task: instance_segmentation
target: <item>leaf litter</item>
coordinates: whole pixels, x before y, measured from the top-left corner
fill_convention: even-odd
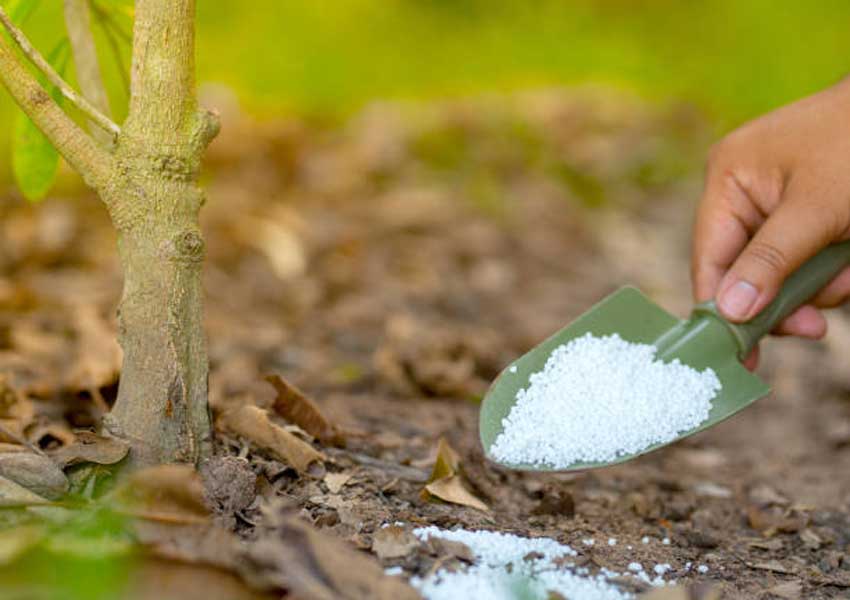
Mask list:
[[[475,401],[503,367],[623,282],[632,280],[680,315],[689,309],[686,259],[689,199],[697,196],[701,160],[713,132],[709,123],[689,107],[658,108],[611,90],[546,91],[424,104],[384,103],[371,106],[338,127],[291,119],[259,123],[236,111],[209,153],[211,203],[205,210],[207,315],[211,362],[210,399],[217,420],[216,457],[195,476],[150,474],[162,494],[129,490],[113,476],[125,449],[99,434],[100,417],[115,399],[120,351],[115,342],[114,310],[121,284],[112,231],[96,197],[74,193],[33,206],[9,196],[0,209],[0,454],[44,455],[66,474],[74,496],[52,500],[8,478],[8,493],[18,504],[1,512],[0,555],[25,556],[53,531],[40,510],[49,509],[57,528],[83,510],[102,511],[109,501],[132,524],[132,547],[143,554],[137,572],[188,578],[203,598],[215,598],[219,587],[249,583],[260,595],[328,598],[419,597],[404,581],[464,573],[477,560],[470,546],[448,539],[411,540],[415,528],[506,532],[525,538],[548,538],[576,550],[571,569],[624,574],[608,581],[624,593],[663,598],[711,598],[693,590],[702,583],[726,597],[756,597],[768,588],[817,600],[838,596],[850,586],[845,548],[850,532],[841,474],[850,469],[850,453],[836,424],[850,422],[844,354],[834,338],[826,348],[784,344],[780,352],[766,347],[766,376],[776,382],[775,398],[698,437],[615,469],[564,476],[509,472],[486,462],[477,443]],[[654,577],[654,565],[668,565],[679,586],[649,590],[627,567],[634,562]],[[454,452],[429,483],[441,437]],[[266,373],[280,373],[281,393],[263,380]],[[130,541],[94,543],[117,550]],[[848,319],[838,312],[834,332]]]

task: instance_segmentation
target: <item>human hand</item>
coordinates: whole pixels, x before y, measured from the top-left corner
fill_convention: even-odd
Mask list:
[[[704,189],[694,229],[691,271],[694,297],[699,302],[714,298],[722,315],[733,322],[746,322],[760,312],[775,296],[785,279],[810,257],[829,244],[850,237],[850,79],[835,86],[758,118],[729,134],[712,149],[707,165]],[[826,322],[819,309],[840,305],[850,296],[850,269],[845,269],[807,304],[796,310],[777,327],[775,333],[818,339],[826,333]],[[757,363],[757,351],[744,363],[751,368]]]

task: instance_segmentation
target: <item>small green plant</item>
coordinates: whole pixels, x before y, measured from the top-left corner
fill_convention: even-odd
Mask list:
[[[103,6],[91,0],[63,0],[67,36],[45,58],[29,41],[19,27],[32,12],[37,0],[10,0],[0,8],[0,20],[6,35],[0,35],[0,80],[21,110],[14,129],[13,170],[22,193],[32,201],[44,197],[52,184],[60,155],[101,198],[118,233],[118,248],[124,272],[124,289],[118,310],[119,340],[125,352],[117,401],[104,423],[109,432],[131,443],[131,462],[136,465],[170,462],[198,462],[212,447],[207,401],[208,361],[202,325],[202,291],[200,278],[204,249],[198,218],[205,197],[197,183],[202,154],[219,129],[218,116],[197,106],[194,73],[195,0],[136,0],[134,8],[117,1]],[[104,15],[110,7],[133,14],[128,116],[120,126],[112,120],[92,31],[91,14]],[[72,59],[81,93],[76,91],[62,76]]]

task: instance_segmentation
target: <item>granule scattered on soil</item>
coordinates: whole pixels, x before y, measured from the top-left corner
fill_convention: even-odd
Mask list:
[[[708,418],[712,400],[722,387],[713,369],[698,371],[676,360],[666,363],[655,358],[655,346],[625,341],[617,334],[599,337],[588,333],[556,348],[541,371],[531,374],[528,385],[517,393],[515,404],[502,423],[503,429],[489,451],[496,460],[509,464],[526,464],[562,468],[581,462],[611,461],[621,456],[639,452],[655,444],[672,441],[681,433],[697,426]]]
[[[475,564],[460,570],[442,569],[423,578],[414,576],[409,582],[428,600],[468,600],[472,598],[486,598],[490,600],[513,600],[518,597],[543,600],[554,596],[587,600],[632,600],[633,595],[616,587],[609,578],[631,576],[656,586],[667,584],[662,577],[650,578],[639,564],[633,563],[628,568],[634,572],[625,574],[603,569],[594,576],[586,567],[574,567],[566,558],[579,555],[575,550],[550,538],[526,538],[510,534],[488,531],[444,530],[431,526],[413,530],[413,534],[423,541],[433,537],[462,543],[469,547],[475,557]]]

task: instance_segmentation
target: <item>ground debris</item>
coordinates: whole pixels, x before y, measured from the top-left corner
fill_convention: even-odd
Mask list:
[[[750,527],[760,532],[766,537],[770,537],[778,533],[795,533],[805,528],[809,521],[808,514],[792,509],[785,509],[775,506],[763,508],[753,505],[747,509],[747,517]]]
[[[291,423],[296,425],[315,438],[321,443],[341,447],[345,447],[345,437],[340,429],[326,418],[313,400],[279,375],[269,375],[265,379],[274,386],[277,391],[277,396],[273,405],[274,411],[280,416]]]
[[[271,422],[266,412],[256,406],[244,405],[226,411],[220,418],[225,427],[251,441],[277,459],[282,461],[302,474],[318,474],[322,469],[325,458],[323,454],[285,429]]]
[[[352,476],[350,473],[332,473],[328,472],[325,476],[323,480],[328,489],[331,494],[338,494],[347,483],[348,483]]]
[[[802,596],[803,584],[799,581],[787,581],[771,587],[766,590],[766,595],[789,600],[799,600]]]
[[[204,488],[204,499],[207,505],[216,512],[229,515],[247,508],[253,503],[257,495],[257,475],[251,470],[249,460],[233,456],[216,456],[203,463],[200,470]]]
[[[721,600],[721,592],[714,586],[702,584],[698,584],[693,586],[685,587],[679,586],[654,589],[645,593],[640,596],[640,600]]]
[[[382,560],[400,558],[406,556],[420,545],[418,538],[401,526],[393,525],[388,525],[377,530],[373,536],[371,550]]]
[[[465,486],[461,472],[460,457],[444,438],[441,438],[438,443],[437,457],[430,477],[422,491],[421,497],[425,500],[430,501],[436,499],[456,504],[468,506],[485,511],[489,510],[486,504],[471,493]]]
[[[314,600],[419,600],[419,595],[400,579],[385,575],[380,565],[368,556],[358,552],[343,541],[316,530],[296,517],[285,515],[276,521],[273,529],[263,534],[258,541],[248,549],[248,556],[255,570],[254,581],[272,585],[287,590],[298,597]]]

